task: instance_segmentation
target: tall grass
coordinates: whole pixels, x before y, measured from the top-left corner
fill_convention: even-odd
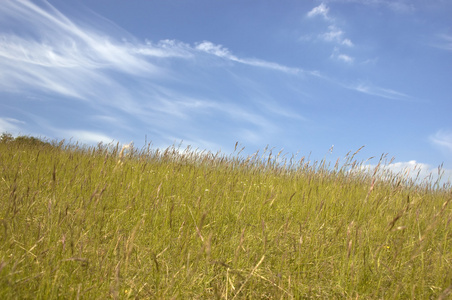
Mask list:
[[[451,189],[447,186],[440,188],[427,182],[419,185],[409,184],[398,174],[382,177],[379,173],[361,170],[362,163],[354,160],[356,152],[348,155],[342,165],[329,166],[325,161],[313,162],[306,158],[286,157],[269,149],[243,158],[239,148],[231,155],[170,147],[165,150],[104,145],[90,147],[3,134],[0,141],[0,299],[303,299],[307,298],[412,299],[446,299],[452,295],[452,229]]]

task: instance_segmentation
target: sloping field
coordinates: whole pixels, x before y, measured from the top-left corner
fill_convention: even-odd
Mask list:
[[[250,157],[228,156],[172,147],[164,150],[124,148],[108,145],[91,148],[24,137],[15,138],[3,133],[0,147],[0,299],[304,299],[308,298],[341,299],[448,299],[452,294],[452,190],[425,183],[420,185],[408,184],[397,174],[383,178],[376,174],[357,171],[360,165],[351,154],[342,166],[327,167],[325,162],[308,162],[302,158],[284,159],[268,150]]]

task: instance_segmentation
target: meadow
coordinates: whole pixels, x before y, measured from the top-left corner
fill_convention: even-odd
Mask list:
[[[0,299],[450,299],[452,295],[452,188],[429,181],[414,183],[404,175],[364,170],[352,151],[334,165],[304,157],[287,157],[269,148],[250,156],[242,156],[242,148],[229,155],[173,146],[166,149],[153,149],[149,144],[142,149],[102,144],[92,147],[61,141],[47,141],[31,137],[15,137],[4,133],[0,139]],[[376,170],[384,165],[386,157],[382,157]]]

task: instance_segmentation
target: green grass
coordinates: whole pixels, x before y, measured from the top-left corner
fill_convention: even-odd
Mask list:
[[[346,171],[351,165],[357,171],[361,164],[353,160],[354,155],[349,155],[342,166],[329,167],[323,162],[309,162],[305,159],[285,158],[268,150],[249,157],[241,157],[239,151],[230,156],[172,147],[165,150],[124,148],[110,146],[86,147],[2,134],[0,145],[0,299],[306,299],[310,298],[371,299],[446,299],[452,295],[452,192],[450,187],[439,187],[427,182],[419,185],[409,184],[399,174],[383,177],[371,173]]]

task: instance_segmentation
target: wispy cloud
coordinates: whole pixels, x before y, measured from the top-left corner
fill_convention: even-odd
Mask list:
[[[1,15],[6,13],[8,17],[15,19],[16,24],[29,33],[24,37],[2,34],[2,48],[1,55],[18,63],[26,63],[46,67],[78,67],[91,69],[98,68],[111,68],[134,74],[141,72],[148,72],[153,70],[152,65],[148,62],[135,55],[129,49],[131,45],[123,44],[117,42],[104,35],[100,34],[76,24],[47,3],[48,11],[28,1],[12,1],[3,4],[0,10]]]
[[[171,40],[165,39],[167,40],[162,40],[156,43],[151,42],[153,41],[146,40],[145,45],[137,45],[132,51],[132,52],[143,55],[152,57],[165,58],[177,57],[180,58],[193,58],[192,47],[188,44],[179,41]]]
[[[329,8],[323,3],[322,2],[319,6],[315,7],[310,11],[307,14],[308,17],[322,16],[324,18],[328,20],[330,20],[330,18],[328,14],[329,10]]]
[[[430,140],[434,143],[433,144],[439,147],[447,152],[452,155],[452,130],[440,130],[435,133],[435,134],[430,136]]]
[[[342,40],[341,43],[341,44],[346,46],[351,47],[353,46],[353,44],[350,39],[346,38]]]
[[[337,57],[337,59],[343,61],[347,63],[352,63],[354,60],[354,58],[344,54],[340,54],[336,56],[332,56],[335,57]]]
[[[411,98],[409,95],[396,91],[392,89],[384,88],[364,83],[360,83],[358,84],[346,86],[347,88],[363,93],[374,96],[376,96],[388,99],[397,100],[407,100]]]
[[[0,14],[5,20],[13,18],[16,25],[26,29],[29,35],[20,36],[4,32],[0,34],[0,66],[2,66],[0,87],[5,90],[17,90],[25,87],[34,88],[85,100],[92,99],[98,89],[107,86],[121,86],[109,72],[118,72],[123,74],[149,78],[166,76],[168,70],[160,65],[157,59],[166,58],[177,58],[190,59],[202,52],[234,62],[251,66],[293,74],[302,73],[301,69],[286,66],[273,62],[251,58],[240,58],[234,55],[226,48],[208,41],[201,42],[194,46],[172,40],[163,40],[156,43],[149,41],[144,43],[123,41],[121,38],[106,34],[101,34],[89,27],[78,25],[47,4],[48,11],[28,1],[9,1],[2,4],[0,8]]]
[[[21,90],[28,88],[43,90],[62,95],[86,100],[92,98],[96,87],[114,86],[114,80],[105,72],[113,71],[140,76],[149,76],[157,72],[157,67],[139,55],[135,54],[136,47],[125,43],[121,43],[107,36],[101,35],[92,30],[83,28],[75,24],[49,5],[49,12],[28,1],[9,1],[2,4],[0,8],[0,15],[5,19],[13,18],[17,27],[29,33],[21,36],[5,32],[0,33],[0,61],[2,81],[0,87],[4,90]]]
[[[337,25],[337,21],[329,15],[329,7],[322,3],[307,13],[307,18],[312,18],[318,16],[322,16],[326,21],[330,23],[328,26],[328,31],[325,32],[318,35],[320,39],[326,42],[334,43],[335,46],[332,55],[329,57],[340,61],[350,63],[354,61],[354,58],[346,54],[340,53],[340,47],[345,47],[349,48],[354,46],[354,45],[350,38],[345,37],[345,32]]]
[[[291,76],[306,75],[318,77],[318,73],[255,58],[239,57],[223,46],[209,41],[203,41],[193,45],[173,40],[163,40],[156,42],[146,40],[142,42],[125,32],[109,29],[100,18],[92,18],[90,26],[69,18],[45,1],[39,4],[29,1],[7,1],[0,6],[0,41],[0,91],[37,95],[41,93],[62,101],[80,100],[91,109],[86,117],[97,124],[103,120],[111,125],[111,119],[106,120],[94,117],[107,114],[121,116],[124,121],[129,117],[162,135],[171,136],[177,131],[182,132],[187,128],[199,126],[195,116],[205,116],[213,112],[238,124],[247,123],[253,125],[257,137],[264,132],[274,132],[278,126],[265,117],[265,109],[256,112],[237,101],[228,102],[214,97],[204,97],[192,88],[187,92],[174,93],[172,85],[186,86],[188,82],[199,82],[203,80],[203,68],[213,69],[219,64],[209,64],[212,60],[228,62],[265,70],[287,74]],[[69,128],[57,130],[52,124],[46,124],[46,128],[58,136],[72,136],[83,141],[111,141],[110,135],[101,132]],[[0,128],[8,131],[20,129],[20,125],[6,119],[1,119]],[[279,108],[275,113],[289,117],[298,118],[297,114]],[[15,30],[5,30],[11,22],[15,24]],[[216,72],[221,73],[223,68],[217,68]],[[179,68],[173,68],[176,61]],[[193,69],[193,63],[197,63],[197,67]]]
[[[386,7],[391,10],[395,12],[402,13],[408,13],[412,12],[416,10],[415,1],[409,0],[326,0],[323,2],[329,3],[333,2],[350,3],[355,3],[363,5],[374,6],[381,6]]]
[[[344,45],[350,47],[354,46],[350,39],[346,38],[344,38],[344,32],[335,25],[331,25],[329,26],[328,27],[329,31],[320,35],[323,40],[330,42],[334,42],[340,45]]]
[[[113,143],[118,141],[111,137],[100,132],[84,130],[57,130],[56,128],[55,132],[56,131],[58,135],[63,136],[69,137],[75,141],[87,144],[94,144],[102,142],[102,143],[107,144]]]
[[[414,11],[415,9],[415,7],[413,3],[410,3],[410,1],[402,1],[398,0],[400,1],[379,1],[384,5],[385,5],[394,11],[404,13],[409,13]]]
[[[348,55],[341,53],[338,47],[335,47],[331,56],[329,56],[333,59],[341,61],[346,63],[350,63],[350,64],[354,62],[354,58]]]
[[[437,37],[439,41],[433,43],[433,46],[444,50],[451,51],[452,51],[452,35],[444,34],[438,34]]]
[[[20,131],[20,125],[24,125],[26,123],[25,122],[12,118],[8,118],[0,117],[0,133],[5,133],[7,132],[13,134],[18,134]]]
[[[247,65],[269,69],[275,70],[287,73],[296,74],[304,72],[302,69],[284,66],[277,63],[251,58],[239,58],[235,55],[231,54],[229,50],[221,45],[217,45],[212,43],[213,42],[205,41],[196,45],[196,49],[200,51],[214,55],[221,58]]]

